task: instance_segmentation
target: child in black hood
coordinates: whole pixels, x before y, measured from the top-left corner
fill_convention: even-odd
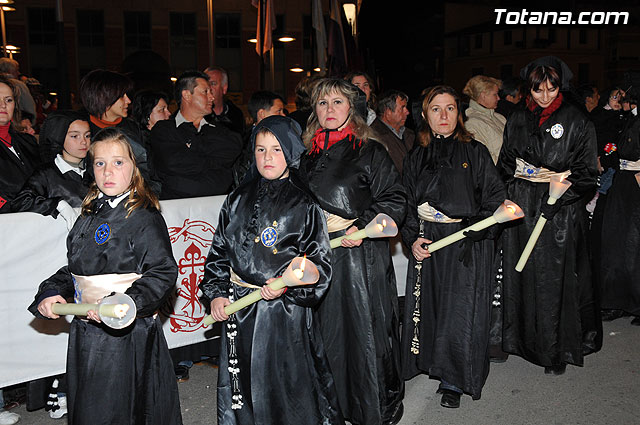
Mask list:
[[[290,423],[315,425],[319,423],[344,424],[340,415],[332,377],[312,309],[327,290],[331,274],[328,236],[324,214],[296,174],[300,156],[305,149],[300,138],[300,127],[294,120],[280,116],[271,116],[263,120],[254,128],[251,139],[255,158],[241,185],[228,196],[221,210],[219,220],[205,267],[205,275],[200,287],[203,293],[203,304],[211,307],[213,317],[218,321],[225,320],[218,378],[218,424]],[[265,285],[282,274],[293,258],[304,255],[317,266],[321,277],[315,285],[273,291]],[[264,299],[230,316],[224,313],[224,306],[259,288]]]

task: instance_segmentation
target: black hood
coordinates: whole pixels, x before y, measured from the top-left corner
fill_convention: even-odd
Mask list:
[[[75,111],[63,110],[49,114],[42,125],[39,135],[39,149],[41,158],[44,164],[48,164],[52,163],[56,156],[63,151],[64,143],[70,124],[77,120],[86,121],[87,116]]]
[[[536,68],[540,66],[552,67],[560,74],[561,86],[561,90],[568,90],[570,87],[569,81],[573,78],[573,74],[566,63],[554,56],[546,56],[534,60],[520,70],[520,76],[524,81],[528,81],[529,74]]]
[[[251,142],[252,152],[255,152],[255,142],[256,136],[261,130],[266,129],[270,131],[278,140],[283,151],[288,167],[297,169],[299,165],[301,155],[306,149],[301,139],[301,127],[296,121],[290,118],[278,115],[274,115],[261,120],[253,129],[251,137]],[[255,169],[255,155],[252,164]]]

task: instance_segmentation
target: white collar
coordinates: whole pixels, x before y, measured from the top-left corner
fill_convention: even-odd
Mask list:
[[[122,200],[129,196],[130,192],[130,190],[129,190],[118,197],[112,200],[107,200],[106,202],[112,207],[110,208],[115,208]],[[98,199],[100,199],[104,197],[105,196],[101,191],[98,195]]]
[[[55,164],[62,174],[64,174],[70,171],[74,171],[75,172],[81,176],[83,176],[85,170],[80,168],[81,167],[74,167],[64,160],[61,154],[58,154],[55,159],[54,162]]]
[[[178,112],[175,119],[176,123],[176,127],[178,127],[182,124],[186,122],[191,122],[186,119],[181,113],[181,111],[178,111]],[[204,117],[200,120],[198,131],[199,133],[200,131],[204,125],[213,125],[206,121]]]

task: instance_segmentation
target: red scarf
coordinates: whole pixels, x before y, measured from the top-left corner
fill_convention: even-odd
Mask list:
[[[11,136],[9,132],[9,127],[10,129],[11,122],[7,123],[9,124],[4,125],[0,125],[0,139],[8,148],[12,148],[12,143]]]
[[[355,149],[357,141],[357,146],[362,145],[362,140],[358,140],[349,124],[341,130],[328,130],[320,128],[316,131],[312,139],[312,146],[311,153],[317,153],[324,149],[325,149],[325,142],[328,134],[328,143],[326,143],[326,149],[328,149],[336,143],[342,140],[347,139],[353,143],[353,148]]]
[[[112,122],[106,121],[92,115],[90,115],[90,118],[91,122],[97,126],[102,129],[103,128],[115,127],[116,126],[122,121],[122,117],[120,117],[114,121]]]
[[[546,108],[542,109],[539,122],[539,128],[550,116],[550,115],[558,109],[562,103],[563,99],[562,93],[559,93],[552,103]],[[527,106],[530,111],[534,112],[539,106],[533,99],[529,94],[527,101]]]

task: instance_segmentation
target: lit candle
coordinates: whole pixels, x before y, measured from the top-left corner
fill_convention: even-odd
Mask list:
[[[303,278],[304,274],[305,265],[306,261],[306,257],[305,255],[301,264],[300,268],[297,268],[293,270],[293,273],[298,280],[300,280]]]
[[[335,248],[340,247],[343,239],[354,240],[359,240],[369,238],[393,237],[398,234],[398,229],[394,220],[389,216],[383,213],[379,213],[371,222],[366,225],[364,229],[361,229],[349,235],[345,235],[331,240],[330,243],[331,248]]]
[[[293,259],[281,277],[276,279],[266,286],[274,290],[279,290],[287,286],[298,286],[314,284],[319,280],[319,273],[317,267],[310,260],[306,260],[306,257],[297,257]],[[225,314],[230,315],[262,299],[261,291],[258,289],[228,305],[224,309]],[[211,315],[207,315],[203,320],[204,325],[209,325],[215,323],[215,319]]]
[[[466,237],[464,233],[470,230],[475,231],[479,231],[487,228],[495,224],[515,220],[524,217],[524,214],[518,205],[509,200],[505,200],[492,215],[484,219],[446,237],[430,244],[426,247],[430,253],[432,253],[440,249],[458,241]]]
[[[515,269],[516,271],[521,272],[526,264],[541,233],[547,221],[547,219],[541,214],[517,263]],[[560,176],[552,176],[550,180],[549,195],[547,204],[554,205],[557,201],[568,189],[571,185],[570,181],[566,180],[566,175]]]

